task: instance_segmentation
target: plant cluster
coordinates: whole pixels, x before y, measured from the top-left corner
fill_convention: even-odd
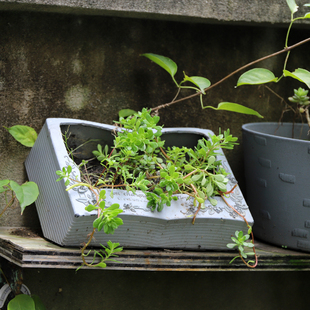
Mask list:
[[[121,127],[117,130],[111,152],[99,145],[94,154],[101,163],[104,169],[98,182],[99,187],[121,187],[130,191],[134,192],[138,189],[144,192],[148,200],[148,206],[153,210],[161,211],[165,205],[170,206],[172,200],[178,198],[173,194],[182,193],[194,197],[195,204],[203,204],[207,198],[213,206],[217,203],[212,196],[227,192],[227,173],[223,168],[220,161],[216,160],[217,151],[221,148],[232,149],[236,142],[237,138],[233,137],[228,130],[217,136],[212,136],[208,139],[200,139],[195,149],[184,147],[166,147],[161,139],[162,133],[162,126],[158,126],[159,116],[150,116],[150,110],[144,109],[131,117],[124,118],[120,117],[118,124]]]
[[[122,211],[116,203],[107,208],[105,202],[106,194],[104,188],[111,188],[111,196],[113,199],[113,189],[121,188],[134,193],[139,189],[145,194],[148,201],[148,207],[153,211],[161,212],[165,206],[170,207],[172,200],[178,200],[176,194],[185,194],[192,197],[197,210],[193,217],[193,224],[200,209],[205,208],[205,200],[215,206],[217,202],[214,196],[222,196],[226,203],[225,196],[234,190],[227,191],[228,175],[217,156],[220,149],[232,149],[237,143],[237,138],[232,136],[228,130],[218,135],[211,135],[207,138],[200,138],[195,148],[181,147],[166,147],[162,133],[163,127],[158,125],[159,116],[151,115],[151,110],[145,109],[128,117],[120,117],[114,132],[114,141],[112,147],[99,145],[93,152],[102,167],[100,175],[93,176],[87,169],[81,170],[82,181],[71,178],[72,166],[68,167],[56,172],[59,177],[58,181],[64,179],[68,186],[71,180],[74,184],[66,188],[70,190],[77,186],[86,186],[96,195],[96,204],[90,204],[85,209],[90,212],[96,210],[98,211],[98,216],[93,224],[93,232],[103,229],[105,233],[113,234],[115,229],[124,222],[118,216]],[[104,257],[101,256],[102,260],[100,264],[87,264],[84,260],[84,265],[105,266]],[[85,166],[89,163],[84,161],[80,167]],[[87,246],[93,236],[91,233]],[[89,181],[95,178],[95,182]],[[69,154],[73,153],[69,150]]]

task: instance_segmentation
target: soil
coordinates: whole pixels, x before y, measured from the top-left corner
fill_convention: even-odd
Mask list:
[[[11,231],[10,234],[23,237],[34,238],[42,238],[43,236],[42,232],[40,229],[36,229],[24,227],[20,228],[17,228]]]

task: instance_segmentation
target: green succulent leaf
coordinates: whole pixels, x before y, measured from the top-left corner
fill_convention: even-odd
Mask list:
[[[98,208],[99,207],[90,204],[89,205],[85,207],[85,210],[89,212],[94,211],[92,210],[97,210]]]
[[[267,83],[272,82],[277,82],[278,80],[270,70],[262,68],[254,68],[242,74],[239,78],[237,83],[237,87],[241,86],[242,85],[258,85]]]
[[[137,112],[131,109],[123,109],[119,111],[119,115],[120,119],[122,116],[123,118],[134,115],[134,114]]]
[[[246,247],[254,247],[254,244],[249,242],[245,242],[242,244]]]
[[[237,246],[237,244],[235,243],[230,243],[226,245],[227,247],[231,249]]]
[[[217,204],[217,200],[212,198],[208,198],[208,199],[210,202],[212,206],[216,206]]]
[[[5,127],[8,131],[18,142],[27,147],[32,147],[34,144],[37,138],[37,134],[35,130],[32,128],[28,126],[18,125],[10,127],[9,128]]]
[[[175,62],[169,58],[167,57],[151,53],[147,53],[140,55],[146,57],[154,62],[168,72],[173,78],[177,71],[177,66]]]
[[[294,71],[295,72],[290,72],[286,70],[283,71],[285,77],[287,77],[288,76],[298,80],[304,83],[310,88],[310,73],[308,70],[300,68],[299,68]]]

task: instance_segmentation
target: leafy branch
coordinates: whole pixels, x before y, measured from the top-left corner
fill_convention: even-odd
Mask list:
[[[310,88],[310,71],[300,68],[290,73],[286,68],[290,53],[291,50],[304,44],[310,41],[310,37],[288,47],[288,42],[291,29],[294,22],[298,20],[310,19],[310,11],[303,16],[294,18],[294,14],[299,10],[295,0],[286,0],[288,6],[291,12],[291,18],[285,40],[285,47],[281,50],[253,61],[239,68],[212,85],[208,78],[195,76],[189,77],[184,73],[184,78],[179,84],[175,79],[175,75],[177,71],[177,67],[176,63],[167,57],[150,53],[146,53],[141,55],[149,59],[167,71],[176,85],[178,90],[176,95],[171,102],[160,105],[151,109],[153,112],[157,113],[160,109],[168,107],[173,104],[199,96],[202,109],[210,108],[216,110],[221,110],[235,112],[245,114],[254,115],[261,118],[263,117],[256,111],[239,104],[230,102],[220,102],[217,107],[209,106],[205,106],[203,103],[203,96],[208,91],[217,86],[229,78],[243,70],[248,68],[262,61],[279,55],[283,53],[287,53],[284,63],[283,72],[280,78],[276,78],[274,74],[269,70],[262,68],[257,68],[249,70],[241,75],[237,83],[237,87],[244,85],[255,85],[264,84],[272,82],[279,82],[284,77],[290,77],[304,83]],[[194,94],[178,99],[177,99],[182,88],[189,88],[195,90]],[[191,86],[182,86],[186,82],[191,84]],[[303,6],[309,7],[310,3]]]

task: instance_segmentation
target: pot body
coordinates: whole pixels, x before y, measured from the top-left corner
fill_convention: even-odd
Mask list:
[[[256,237],[276,245],[310,252],[310,138],[308,134],[308,125],[285,123],[281,125],[277,123],[250,123],[242,126],[246,185],[246,199],[255,220],[253,230]]]
[[[97,144],[106,145],[112,145],[114,126],[91,122],[71,119],[47,119],[25,163],[27,173],[30,180],[37,183],[40,192],[36,205],[43,233],[45,237],[60,245],[71,246],[79,246],[87,240],[87,236],[92,230],[92,224],[97,215],[96,211],[88,212],[84,210],[87,205],[95,202],[95,198],[90,190],[85,187],[75,187],[74,190],[66,191],[64,181],[56,182],[57,176],[55,172],[69,165],[73,167],[72,176],[80,181],[80,171],[68,154],[63,139],[63,133],[70,135],[71,148],[79,147],[76,154],[82,159],[93,158],[92,151],[97,149]],[[118,242],[123,246],[129,248],[215,249],[227,249],[226,244],[231,242],[230,237],[237,230],[247,231],[244,221],[232,209],[228,207],[220,197],[216,197],[218,204],[214,207],[206,201],[206,208],[199,211],[194,225],[192,225],[192,218],[196,209],[193,204],[193,200],[186,195],[177,195],[179,200],[173,201],[170,207],[165,206],[162,212],[152,211],[147,207],[147,200],[143,192],[139,191],[135,195],[125,190],[113,190],[113,199],[107,189],[106,206],[117,202],[124,211],[119,215],[125,223],[117,228],[114,235],[108,235],[101,231],[96,233],[91,245],[105,244],[109,239],[113,242]],[[213,133],[209,130],[193,128],[164,128],[162,138],[165,142],[165,146],[180,146],[194,147],[202,137],[208,139],[208,135]],[[236,210],[245,216],[251,226],[254,222],[238,186],[227,200]],[[226,169],[231,172],[229,179],[228,190],[237,184],[224,154],[221,150],[218,155]]]

